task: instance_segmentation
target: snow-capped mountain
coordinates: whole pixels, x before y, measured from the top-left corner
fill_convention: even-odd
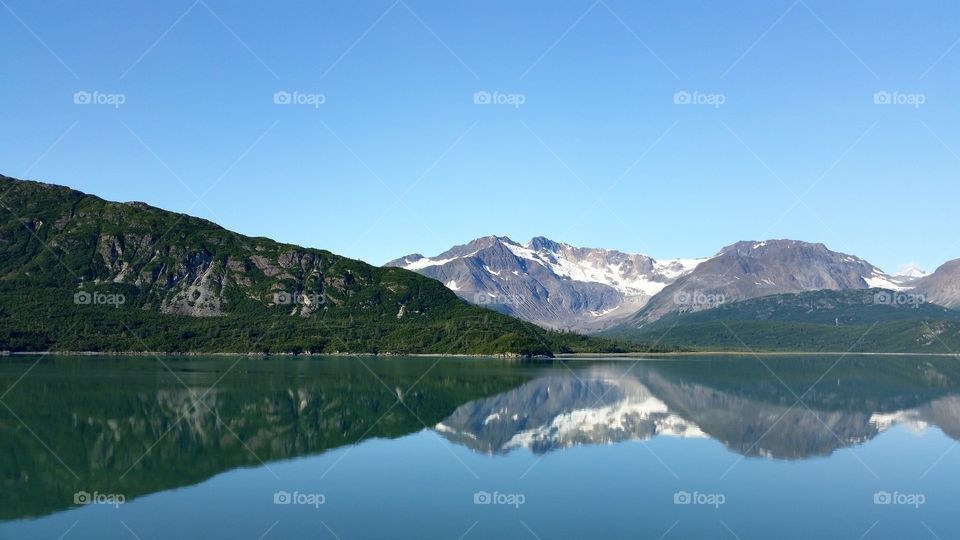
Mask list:
[[[694,424],[669,411],[668,407],[635,378],[600,371],[584,373],[575,377],[564,375],[539,378],[509,392],[463,405],[433,428],[449,439],[484,453],[506,453],[519,448],[525,448],[537,453],[588,444],[605,444],[633,440],[645,440],[658,436],[687,437],[705,437],[704,433]]]
[[[861,444],[898,424],[918,432],[935,425],[953,438],[960,437],[960,396],[949,394],[927,401],[912,395],[865,399],[850,386],[829,387],[826,383],[810,408],[799,409],[788,405],[789,391],[778,384],[769,389],[743,381],[738,389],[735,377],[727,378],[718,386],[709,376],[698,381],[678,377],[662,366],[644,365],[626,371],[622,368],[603,367],[540,377],[504,393],[460,405],[452,414],[434,426],[434,430],[449,440],[485,454],[504,454],[523,448],[538,455],[577,446],[651,440],[656,437],[713,438],[740,455],[795,460],[831,453],[840,448]],[[932,367],[930,376],[942,376]],[[720,366],[720,374],[729,367]]]
[[[545,327],[585,331],[600,330],[638,311],[654,296],[675,280],[689,273],[706,259],[681,259],[657,260],[646,255],[626,253],[614,250],[576,247],[537,236],[523,246],[506,237],[487,236],[456,247],[434,257],[413,254],[390,262],[385,266],[402,267],[435,278],[469,302],[484,305]]]
[[[487,236],[453,248],[435,257],[413,254],[386,264],[412,270],[439,280],[467,301],[492,308],[545,327],[595,332],[619,325],[636,329],[671,313],[686,313],[712,308],[720,304],[779,294],[815,291],[879,288],[925,295],[927,301],[947,307],[960,307],[960,260],[948,262],[929,275],[914,264],[891,276],[861,258],[827,249],[823,244],[784,239],[736,242],[710,258],[658,260],[643,254],[631,254],[609,249],[581,248],[536,236],[524,246],[505,237]]]
[[[917,279],[925,277],[930,274],[915,263],[907,263],[900,268],[894,277],[901,279]]]
[[[723,303],[777,294],[822,290],[837,290],[878,288],[901,290],[906,287],[903,282],[890,276],[866,261],[854,256],[832,251],[823,245],[792,240],[769,240],[765,241],[744,241],[725,247],[716,256],[701,263],[694,270],[679,278],[656,295],[628,324],[635,325],[653,321],[669,313],[698,311],[711,308]]]
[[[924,270],[915,263],[908,263],[900,267],[896,274],[891,276],[890,280],[903,289],[907,289],[912,287],[920,280],[930,275],[930,273]]]

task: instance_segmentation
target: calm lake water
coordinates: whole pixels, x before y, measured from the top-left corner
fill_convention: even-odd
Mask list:
[[[206,538],[315,538],[518,539],[585,538],[960,538],[960,448],[960,359],[924,357],[747,357],[587,360],[534,363],[483,359],[381,358],[238,359],[234,358],[3,358],[0,364],[0,538]]]

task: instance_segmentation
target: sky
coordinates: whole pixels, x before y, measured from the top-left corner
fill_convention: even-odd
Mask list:
[[[411,0],[317,2],[0,0],[0,124],[0,174],[61,184],[111,200],[134,200],[207,218],[237,232],[328,250],[377,264],[414,252],[433,255],[482,235],[505,235],[522,242],[539,235],[581,246],[602,247],[666,258],[707,256],[736,241],[792,237],[860,256],[891,273],[909,261],[929,270],[960,255],[960,93],[960,3],[949,1],[866,1],[786,0],[633,2],[621,0],[464,2]]]

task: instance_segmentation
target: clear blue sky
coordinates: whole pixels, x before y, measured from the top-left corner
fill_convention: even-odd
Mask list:
[[[136,200],[209,218],[242,233],[327,249],[378,264],[412,251],[431,255],[480,235],[499,234],[523,241],[538,234],[569,243],[648,253],[656,257],[705,256],[736,240],[786,237],[825,243],[835,250],[853,252],[889,271],[915,260],[928,270],[960,254],[960,98],[960,3],[946,2],[752,0],[740,2],[446,1],[263,2],[170,0],[162,2],[2,0],[0,67],[5,75],[0,90],[0,173],[63,184],[113,200]],[[274,104],[275,91],[324,95],[320,106]],[[73,103],[77,91],[122,94],[121,106]],[[474,104],[474,93],[484,91],[523,104]],[[723,104],[676,104],[674,95],[686,91],[697,101]],[[875,104],[874,94],[885,91],[900,104]]]

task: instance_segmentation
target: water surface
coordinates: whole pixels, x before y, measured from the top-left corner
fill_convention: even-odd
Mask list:
[[[589,538],[960,538],[954,502],[960,499],[960,360],[940,357],[717,357],[655,360],[609,359],[525,363],[486,359],[333,357],[290,358],[8,357],[0,365],[0,479],[0,538]]]

